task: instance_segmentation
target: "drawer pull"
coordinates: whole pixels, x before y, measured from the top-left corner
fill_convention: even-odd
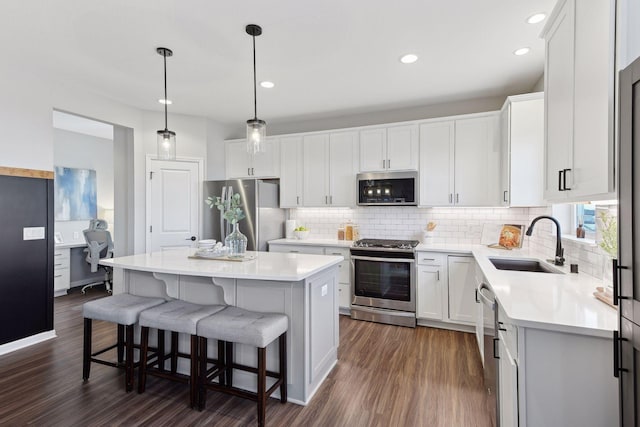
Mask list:
[[[423,258],[422,261],[435,261],[435,259],[433,258]]]
[[[63,254],[61,253],[55,253],[54,257],[55,256],[63,256]]]
[[[293,253],[299,253],[299,251],[297,250],[291,250],[288,252]]]
[[[62,277],[62,275],[55,275],[54,278]]]

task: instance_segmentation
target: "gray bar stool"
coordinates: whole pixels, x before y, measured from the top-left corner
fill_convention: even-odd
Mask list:
[[[206,390],[209,389],[249,399],[257,402],[258,426],[265,426],[265,414],[266,400],[279,386],[281,403],[287,403],[287,368],[286,334],[288,327],[288,316],[278,313],[259,313],[232,306],[230,306],[222,311],[200,321],[197,326],[197,334],[200,338],[198,390],[198,409],[203,410],[206,402]],[[257,347],[257,368],[235,363],[233,357],[233,343],[239,343]],[[245,390],[233,387],[232,369],[237,369],[257,374],[257,392],[253,393]],[[224,342],[226,346],[225,356],[211,369],[207,369],[207,339],[214,339],[218,340],[219,345]],[[266,371],[266,347],[278,337],[279,342],[279,373]],[[276,378],[276,382],[267,390],[266,382],[266,376]],[[215,378],[219,378],[219,383],[214,382]]]
[[[125,391],[132,391],[134,378],[133,372],[134,368],[133,353],[134,343],[133,336],[134,326],[137,322],[141,312],[149,308],[164,304],[166,299],[139,296],[124,293],[93,300],[83,304],[84,328],[83,361],[83,381],[89,380],[91,362],[125,369]],[[116,343],[92,353],[92,320],[101,320],[116,323],[118,328],[117,339]],[[111,362],[95,357],[117,347],[117,362]]]
[[[190,384],[190,406],[194,408],[197,391],[197,371],[198,341],[196,335],[196,328],[199,321],[224,309],[226,305],[202,305],[180,300],[173,300],[162,305],[145,310],[140,314],[139,321],[141,328],[141,348],[138,393],[144,393],[146,386],[146,378],[147,374]],[[161,349],[149,360],[149,328],[158,329],[163,335],[165,330],[172,332],[170,354],[166,355]],[[178,352],[178,333],[191,334],[191,344],[190,355]],[[178,357],[190,359],[190,373],[188,377],[177,373],[177,363]],[[169,356],[171,360],[171,372],[165,372],[164,367],[165,361]]]

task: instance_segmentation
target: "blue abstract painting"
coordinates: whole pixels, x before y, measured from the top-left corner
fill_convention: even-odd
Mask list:
[[[97,193],[96,174],[95,170],[85,169],[80,169],[55,166],[54,192],[55,206],[55,221],[89,220],[97,217]]]

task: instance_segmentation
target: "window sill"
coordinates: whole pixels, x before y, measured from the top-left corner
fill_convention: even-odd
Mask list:
[[[563,240],[567,240],[588,246],[593,247],[597,246],[597,242],[593,239],[585,238],[578,238],[573,235],[570,235],[562,234],[562,238]]]

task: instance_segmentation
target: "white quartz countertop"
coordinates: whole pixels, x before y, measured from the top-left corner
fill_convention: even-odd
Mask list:
[[[257,280],[299,281],[309,277],[325,269],[338,264],[343,260],[343,256],[332,256],[290,253],[256,252],[247,251],[247,256],[256,256],[253,260],[243,262],[208,259],[192,259],[187,256],[194,254],[195,249],[178,249],[166,251],[141,254],[101,260],[99,264],[125,269],[141,271],[194,276],[232,278]]]
[[[313,238],[301,239],[287,239],[286,238],[282,239],[272,240],[268,242],[269,244],[284,245],[301,245],[322,246],[341,247],[348,248],[352,246],[353,242],[348,240],[326,239]]]
[[[537,259],[543,261],[552,257],[553,253],[546,254],[532,253],[525,249],[517,250],[509,250],[492,249],[482,245],[419,245],[418,251],[432,251],[452,253],[465,253],[473,255],[489,285],[506,314],[516,325],[535,328],[605,337],[612,337],[611,331],[617,330],[617,310],[596,299],[593,294],[597,287],[602,285],[602,281],[583,273],[570,273],[568,265],[553,268],[561,269],[564,274],[556,274],[498,270],[490,261],[489,257],[512,257]]]

